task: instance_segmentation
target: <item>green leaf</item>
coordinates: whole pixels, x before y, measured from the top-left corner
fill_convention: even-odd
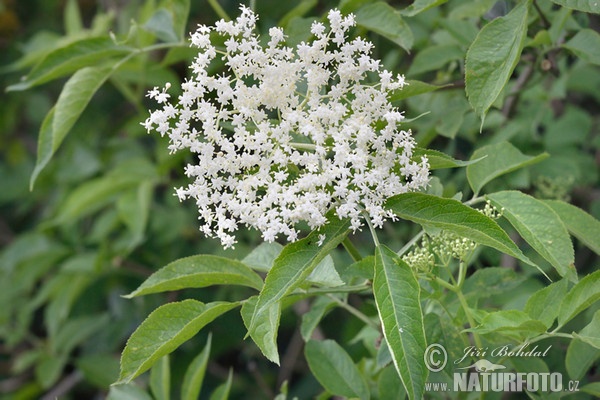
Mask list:
[[[336,342],[332,340],[317,341],[311,340],[306,343],[305,350],[305,355],[310,369],[315,377],[327,391],[335,395],[351,398],[369,399],[370,395],[368,387],[366,382],[351,358],[343,348]]]
[[[31,71],[22,82],[7,87],[6,91],[18,91],[27,89],[70,74],[87,67],[103,62],[113,57],[120,56],[124,56],[132,52],[133,49],[117,44],[108,36],[88,38],[77,41],[56,49],[45,56]]]
[[[600,222],[592,216],[576,206],[557,200],[544,200],[544,202],[552,208],[558,215],[570,233],[597,254],[600,255]]]
[[[311,338],[314,331],[326,313],[330,310],[335,307],[336,304],[334,300],[333,300],[328,297],[322,296],[316,298],[312,304],[310,310],[303,314],[300,328],[300,332],[305,342],[308,342]]]
[[[278,301],[298,287],[310,274],[321,261],[332,250],[347,236],[350,226],[350,220],[339,220],[335,215],[330,214],[328,223],[318,230],[312,232],[304,239],[288,244],[281,252],[275,261],[265,280],[264,286],[258,298],[256,307],[248,328],[249,334],[253,334],[255,327],[255,319],[272,304]]]
[[[563,279],[535,292],[527,301],[523,310],[533,319],[538,320],[545,324],[547,328],[551,327],[558,314],[559,309],[553,299],[563,299],[567,293],[568,285],[568,279]]]
[[[117,385],[111,386],[109,393],[106,400],[153,400],[153,398],[142,389],[131,383],[132,384]]]
[[[155,400],[169,400],[170,396],[170,373],[169,356],[165,355],[158,360],[151,369],[150,374],[150,388]]]
[[[212,340],[212,334],[209,333],[207,343],[201,353],[195,357],[188,367],[185,373],[181,389],[181,400],[198,400],[208,363]]]
[[[304,0],[297,2],[295,6],[282,17],[278,25],[283,27],[287,27],[290,21],[295,18],[302,17],[312,9],[318,4],[318,0]]]
[[[573,333],[573,336],[594,347],[597,349],[600,349],[600,310],[597,310],[594,315],[591,322],[587,325],[578,333]]]
[[[238,303],[216,302],[206,304],[192,299],[188,299],[183,301],[170,303],[159,307],[148,316],[130,337],[122,354],[120,378],[118,383],[127,383],[149,369],[158,359],[174,350],[195,335],[205,326],[224,313],[238,306]]]
[[[117,210],[120,218],[130,230],[133,236],[131,247],[133,247],[142,241],[147,224],[153,192],[154,182],[149,180],[140,183],[137,188],[132,188],[120,197],[117,203]]]
[[[480,212],[456,200],[420,193],[406,193],[391,197],[387,201],[385,207],[393,211],[398,217],[424,225],[431,226],[450,231],[456,234],[470,239],[480,244],[491,247],[517,258],[530,265],[534,265],[520,250],[509,237],[498,225],[495,221],[487,217]]]
[[[171,12],[173,16],[173,30],[179,39],[179,41],[183,41],[187,33],[187,26],[190,9],[190,0],[164,0],[160,3]]]
[[[560,275],[574,281],[578,280],[574,266],[574,249],[568,233],[564,225],[556,213],[545,203],[519,191],[502,191],[487,196],[495,207],[503,210],[503,215],[527,242],[555,268]]]
[[[117,380],[119,373],[119,362],[111,353],[98,353],[96,354],[79,355],[75,361],[77,367],[83,374],[86,381],[99,388],[104,390],[108,390],[113,382]]]
[[[449,86],[447,85],[432,85],[421,81],[415,80],[407,80],[406,84],[403,88],[394,90],[389,97],[390,102],[394,102],[402,100],[422,94],[431,92]]]
[[[83,24],[79,7],[76,0],[67,0],[64,10],[64,15],[65,31],[68,36],[72,36],[77,34],[83,31]]]
[[[413,399],[420,399],[423,395],[424,387],[428,372],[423,362],[423,354],[425,354],[426,343],[423,319],[420,300],[420,289],[419,284],[411,268],[387,247],[381,245],[376,248],[375,269],[375,274],[373,282],[373,290],[377,307],[385,338],[391,352],[392,359],[409,397]]]
[[[378,391],[381,399],[392,400],[406,400],[406,392],[403,387],[402,382],[399,378],[397,373],[394,367],[391,365],[382,370],[378,378]]]
[[[473,300],[487,297],[507,292],[513,289],[522,283],[525,279],[525,277],[516,273],[513,269],[502,267],[487,267],[475,271],[464,283],[463,290],[464,295],[469,300]]]
[[[486,315],[481,322],[481,324],[476,327],[465,330],[465,331],[474,332],[481,334],[497,333],[519,338],[524,339],[537,335],[546,331],[546,326],[540,321],[533,319],[525,312],[518,310],[503,310],[492,312]]]
[[[408,76],[413,76],[431,71],[436,71],[441,69],[450,62],[456,60],[462,60],[464,57],[464,51],[459,46],[452,44],[445,44],[443,45],[435,45],[427,47],[417,53],[407,73]]]
[[[230,369],[227,381],[223,384],[216,388],[209,398],[209,400],[227,400],[228,398],[231,387],[233,377],[233,373],[232,369]]]
[[[252,271],[249,267],[238,261],[219,256],[207,255],[196,255],[174,261],[154,273],[137,289],[124,297],[131,298],[147,294],[178,290],[186,288],[199,288],[214,285],[238,285],[247,286],[259,290],[262,286],[262,280],[259,275]]]
[[[473,159],[468,161],[457,160],[446,154],[437,150],[427,149],[416,147],[413,151],[413,159],[419,162],[423,156],[427,157],[429,164],[430,170],[450,168],[462,167],[470,165],[479,162],[482,158],[477,159]]]
[[[407,16],[411,17],[416,15],[431,8],[438,6],[447,2],[447,0],[415,0],[411,5],[400,11],[401,14]]]
[[[35,367],[35,376],[37,381],[44,389],[48,389],[57,382],[61,375],[65,366],[67,359],[66,355],[55,356],[57,355],[44,354],[37,363]]]
[[[485,146],[478,149],[472,155],[471,160],[481,159],[481,161],[473,165],[467,166],[467,178],[475,196],[477,196],[482,188],[490,181],[502,175],[542,161],[549,156],[546,152],[536,156],[527,156],[523,154],[515,147],[510,143],[505,141],[499,143]]]
[[[503,90],[519,60],[527,32],[528,8],[531,0],[522,1],[506,16],[496,19],[483,27],[471,45],[466,56],[466,91],[469,102],[483,123],[487,111]]]
[[[583,378],[590,368],[593,366],[600,356],[600,350],[578,339],[575,339],[570,342],[566,352],[565,365],[567,371],[571,379],[577,380]]]
[[[562,326],[582,311],[600,299],[600,290],[598,290],[600,283],[600,269],[583,278],[574,286],[564,298],[560,306],[558,317],[559,326]]]
[[[596,65],[600,65],[600,53],[598,50],[600,47],[600,34],[591,29],[582,29],[572,38],[562,46],[567,49],[585,61]]]
[[[173,14],[164,8],[159,8],[142,27],[146,30],[153,33],[158,38],[164,42],[169,43],[176,43],[180,41],[179,37],[175,31]]]
[[[592,382],[581,387],[579,391],[590,394],[598,398],[600,398],[600,382]]]
[[[39,174],[46,166],[64,139],[87,106],[92,97],[114,70],[110,67],[87,67],[77,71],[64,86],[55,106],[50,111],[43,121],[38,140],[38,151],[36,165],[30,180],[30,188],[32,188]]]
[[[249,253],[242,261],[246,265],[247,265],[253,269],[262,272],[268,272],[272,267],[274,260],[278,257],[284,247],[276,242],[262,242]]]
[[[257,296],[252,296],[244,302],[241,311],[242,318],[245,325],[248,330],[251,337],[265,357],[279,366],[279,357],[277,345],[277,336],[281,313],[281,302],[273,303],[264,311],[256,316],[254,323],[255,327],[251,332],[249,328],[256,306],[257,300]]]
[[[60,326],[55,338],[51,341],[52,349],[56,354],[68,354],[77,346],[82,343],[92,335],[105,327],[110,321],[108,314],[101,314],[97,315],[88,315],[67,320],[68,321]]]
[[[321,286],[332,287],[340,286],[344,284],[335,268],[334,262],[332,257],[328,255],[317,265],[311,273],[306,279],[308,283],[317,285]]]
[[[413,46],[413,35],[410,28],[403,19],[399,12],[385,2],[380,1],[375,3],[365,5],[355,12],[357,25],[381,35],[395,43],[408,51]]]
[[[593,0],[550,0],[554,3],[570,9],[591,13],[600,14],[600,2]]]

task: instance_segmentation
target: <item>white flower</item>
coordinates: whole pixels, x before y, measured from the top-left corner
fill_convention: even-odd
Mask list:
[[[185,188],[177,188],[176,194],[180,200],[191,198],[197,202],[203,234],[218,237],[225,248],[235,244],[235,232],[240,224],[258,229],[266,241],[275,241],[281,234],[291,241],[298,239],[298,224],[304,221],[312,230],[326,223],[326,213],[333,208],[340,218],[349,218],[353,229],[360,229],[364,216],[376,227],[394,215],[382,206],[389,196],[422,188],[428,184],[428,161],[423,157],[419,162],[412,160],[415,143],[409,131],[400,130],[398,125],[404,117],[388,100],[388,93],[405,85],[404,77],[399,75],[395,78],[370,56],[372,44],[360,38],[349,40],[349,29],[355,24],[353,15],[343,16],[337,9],[328,13],[329,27],[317,21],[310,29],[317,39],[291,48],[285,46],[285,34],[281,28],[270,28],[267,48],[255,33],[256,15],[243,5],[236,21],[218,21],[214,27],[201,26],[191,36],[192,45],[200,50],[191,67],[192,76],[182,84],[183,94],[172,104],[166,89],[153,88],[148,95],[164,107],[151,113],[143,124],[148,131],[156,131],[170,138],[169,149],[173,152],[188,148],[197,158],[197,162],[186,167],[185,174],[194,181]],[[218,57],[226,67],[222,75],[212,76],[207,72]],[[211,31],[221,36],[225,47],[219,49],[209,41]],[[372,84],[367,75],[378,78]]]

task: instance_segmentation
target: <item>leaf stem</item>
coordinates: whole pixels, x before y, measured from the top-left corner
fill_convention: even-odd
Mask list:
[[[420,232],[416,234],[413,238],[402,247],[397,253],[400,256],[404,255],[414,244],[420,240],[425,233],[425,232],[426,231],[422,230]]]
[[[346,250],[355,262],[361,261],[363,257],[361,255],[358,250],[347,236],[346,236],[344,240],[343,239],[342,244]]]
[[[231,21],[231,19],[224,9],[220,5],[217,0],[208,0],[208,2],[213,9],[217,15],[226,21]]]
[[[468,322],[471,328],[475,328],[476,324],[472,316],[468,305],[465,297],[460,289],[456,287],[455,292],[462,307]],[[473,338],[475,343],[477,347],[482,348],[483,346],[480,338],[478,334],[472,331]]]
[[[341,300],[335,296],[328,294],[327,296],[335,302],[340,306],[362,321],[366,324],[372,327],[378,331],[380,330],[380,326],[363,313],[354,307],[350,305],[346,302]]]

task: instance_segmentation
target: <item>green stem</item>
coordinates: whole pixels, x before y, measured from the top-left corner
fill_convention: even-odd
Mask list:
[[[358,310],[347,303],[332,295],[328,295],[328,297],[335,301],[338,305],[346,310],[368,325],[379,331],[380,329],[379,325],[374,322],[367,316],[363,313]]]
[[[466,299],[463,294],[461,290],[455,287],[455,292],[460,302],[468,322],[471,328],[475,328],[476,324],[472,316],[468,305]],[[482,348],[482,343],[480,338],[478,334],[472,332],[474,341],[477,347]]]
[[[422,230],[417,234],[404,246],[396,253],[400,256],[404,255],[414,244],[420,240],[425,233],[425,232],[426,231]]]
[[[314,288],[308,289],[302,292],[302,294],[311,295],[317,295],[324,294],[328,295],[334,293],[356,293],[372,289],[370,284],[362,284],[360,285],[348,286],[344,286],[325,288]]]
[[[362,257],[358,250],[350,240],[347,236],[346,236],[342,243],[342,244],[351,257],[352,257],[353,261],[357,262],[362,260]]]
[[[220,5],[217,0],[208,0],[208,1],[210,5],[218,16],[226,21],[230,21],[231,19],[225,11]]]
[[[456,285],[456,289],[460,290],[461,289],[466,277],[466,272],[467,268],[465,263],[461,261],[459,264],[459,272],[457,281]]]
[[[368,226],[375,245],[377,247],[381,246],[376,232],[368,215],[365,212],[364,217],[365,215],[365,220]]]

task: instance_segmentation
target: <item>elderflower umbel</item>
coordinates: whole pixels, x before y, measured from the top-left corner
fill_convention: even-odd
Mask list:
[[[255,32],[257,17],[251,10],[242,6],[240,16],[234,21],[218,21],[214,27],[201,26],[191,36],[192,45],[200,49],[191,67],[192,74],[182,85],[183,93],[171,103],[167,85],[162,91],[155,87],[148,95],[164,107],[153,112],[143,125],[170,138],[170,152],[188,149],[197,156],[197,162],[187,165],[184,173],[194,181],[186,187],[175,189],[179,200],[194,199],[199,210],[202,233],[220,238],[224,247],[231,247],[235,242],[234,234],[240,224],[259,229],[265,241],[272,241],[282,234],[291,242],[298,238],[298,223],[305,222],[312,230],[326,223],[326,213],[333,208],[339,218],[350,218],[353,229],[361,228],[363,215],[377,228],[394,215],[383,207],[384,201],[391,196],[425,187],[428,182],[428,161],[424,156],[417,162],[412,159],[415,143],[410,132],[397,128],[404,116],[387,101],[389,93],[406,85],[403,76],[394,77],[369,55],[373,44],[360,38],[349,40],[348,31],[355,24],[353,15],[343,16],[337,9],[329,12],[327,25],[316,21],[312,26],[313,41],[300,43],[294,48],[286,46],[284,31],[277,27],[269,29],[269,40],[264,48]],[[223,61],[225,73],[214,76],[209,75],[209,65],[219,60]],[[212,45],[211,34],[222,37],[223,48]],[[367,73],[376,78],[376,84],[368,83]]]

